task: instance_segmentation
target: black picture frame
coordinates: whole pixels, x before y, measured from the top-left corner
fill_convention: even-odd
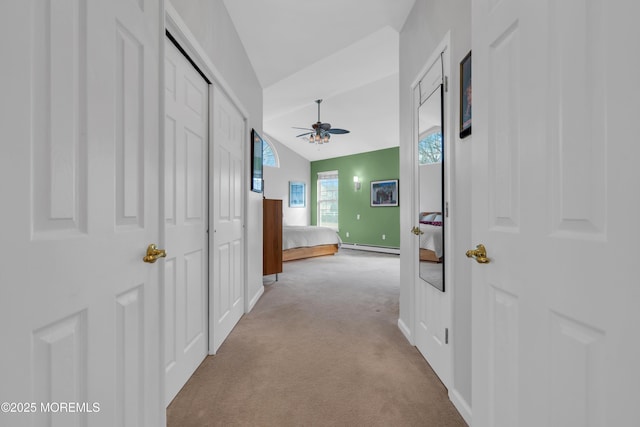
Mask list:
[[[472,71],[471,50],[463,59],[460,63],[460,125],[459,134],[460,138],[464,138],[472,134]]]
[[[399,206],[399,180],[394,179],[392,180],[387,180],[371,181],[370,186],[370,207],[395,207]]]
[[[263,193],[263,140],[256,130],[252,128],[251,135],[251,172],[252,170],[251,179],[251,191],[258,193]]]

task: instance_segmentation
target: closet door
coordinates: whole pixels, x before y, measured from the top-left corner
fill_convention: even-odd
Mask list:
[[[248,140],[244,118],[235,106],[218,88],[214,87],[213,96],[213,121],[212,180],[212,215],[213,232],[211,245],[212,285],[210,296],[210,353],[214,354],[244,313],[244,273],[245,269],[244,248],[244,205],[245,187],[243,178],[244,170],[244,148]]]
[[[168,405],[206,356],[208,347],[208,305],[207,301],[209,277],[208,240],[208,193],[209,95],[209,85],[173,43],[167,39],[165,45],[165,213],[166,245],[170,250],[165,263],[165,289],[164,296],[165,318],[165,364],[166,374],[165,401]]]

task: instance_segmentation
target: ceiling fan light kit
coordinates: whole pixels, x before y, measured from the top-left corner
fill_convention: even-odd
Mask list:
[[[297,129],[303,129],[311,131],[296,136],[299,137],[308,137],[308,142],[318,144],[318,145],[323,144],[329,143],[330,138],[332,134],[345,134],[351,132],[344,129],[338,129],[336,128],[332,129],[330,123],[322,123],[320,120],[320,103],[322,102],[322,98],[315,101],[318,105],[318,121],[312,125],[312,129],[302,128]]]
[[[321,136],[317,134],[313,134],[309,136],[309,142],[312,143],[322,144],[325,143],[329,143],[330,135],[331,134],[326,133],[322,136]]]

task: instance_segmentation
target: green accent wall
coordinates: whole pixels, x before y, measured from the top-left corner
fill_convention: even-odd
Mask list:
[[[332,171],[337,170],[339,175],[339,234],[344,243],[400,248],[400,207],[370,207],[370,185],[371,181],[399,179],[399,147],[387,149],[347,156],[311,162],[311,225],[317,225],[317,172]],[[358,176],[361,183],[361,190],[355,191],[353,176]],[[402,183],[399,183],[399,204],[403,203],[402,196]],[[386,235],[386,240],[382,239],[382,234]],[[360,219],[356,219],[359,213]],[[349,237],[345,236],[349,231]]]

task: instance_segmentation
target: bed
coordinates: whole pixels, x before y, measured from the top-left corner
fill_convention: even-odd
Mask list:
[[[342,242],[340,238],[335,230],[327,227],[309,226],[283,226],[283,261],[289,261],[299,259],[336,254]]]
[[[439,263],[442,262],[443,256],[443,237],[442,216],[440,212],[422,212],[420,215],[420,229],[422,233],[420,236],[420,261],[426,261]]]

